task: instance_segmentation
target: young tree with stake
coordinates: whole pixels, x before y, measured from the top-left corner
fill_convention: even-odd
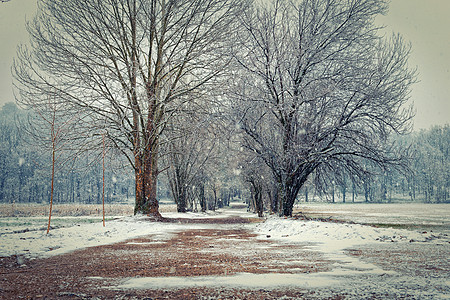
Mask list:
[[[54,193],[56,170],[61,168],[68,162],[76,158],[77,152],[73,151],[77,144],[77,140],[72,129],[76,127],[76,123],[80,120],[79,115],[75,113],[67,115],[68,109],[61,109],[65,105],[58,101],[57,95],[53,95],[53,97],[43,101],[34,109],[35,114],[29,117],[26,126],[26,132],[39,147],[45,151],[49,151],[51,155],[51,174],[50,197],[49,216],[47,230],[47,235],[50,230]],[[77,145],[79,146],[81,150],[81,145]]]

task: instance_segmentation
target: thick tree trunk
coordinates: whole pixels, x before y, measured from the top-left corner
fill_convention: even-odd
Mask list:
[[[282,206],[280,209],[280,216],[292,217],[293,208],[295,201],[300,190],[306,181],[311,171],[303,171],[301,176],[296,176],[294,175],[286,178],[286,182],[278,184],[281,188],[280,193],[280,198]]]
[[[143,208],[145,203],[143,179],[143,172],[141,159],[139,153],[135,153],[135,205],[134,214],[141,213],[143,212]]]
[[[156,151],[155,151],[148,154],[147,158],[144,165],[144,178],[145,204],[143,213],[144,213],[157,218],[161,218],[159,211],[159,203],[157,197],[157,155]]]
[[[135,182],[136,194],[135,207],[134,214],[140,213],[150,215],[158,218],[162,217],[159,213],[159,205],[156,192],[157,186],[157,164],[156,153],[146,155],[144,160],[142,161],[139,154],[135,156]]]

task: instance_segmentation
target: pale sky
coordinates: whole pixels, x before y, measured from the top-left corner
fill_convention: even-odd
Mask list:
[[[413,50],[409,61],[411,66],[418,68],[419,76],[419,82],[413,86],[411,94],[411,101],[414,105],[416,112],[416,116],[414,120],[414,126],[416,130],[429,127],[433,125],[441,125],[450,123],[450,4],[450,0],[391,0],[389,15],[379,17],[376,21],[387,26],[387,31],[401,33],[406,41],[412,42]],[[18,43],[27,41],[27,33],[25,27],[25,19],[30,20],[36,10],[36,0],[12,0],[0,4],[0,106],[7,102],[14,101],[11,73],[10,69],[16,49]]]

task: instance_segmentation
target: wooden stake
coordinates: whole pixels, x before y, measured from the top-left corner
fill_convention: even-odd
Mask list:
[[[104,199],[105,189],[105,135],[106,134],[102,133],[102,142],[103,146],[102,159],[102,164],[103,170],[102,174],[103,180],[102,201],[103,211],[103,227],[105,227],[105,203]]]
[[[54,125],[55,121],[55,113],[53,113],[53,121],[51,124],[51,129],[52,149],[52,167],[51,188],[51,195],[50,202],[49,217],[47,231],[46,235],[47,234],[49,233],[51,220],[52,211],[52,207],[54,191],[54,184],[55,166],[55,162],[56,142],[56,137]]]

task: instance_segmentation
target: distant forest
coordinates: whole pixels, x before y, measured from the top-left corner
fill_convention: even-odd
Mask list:
[[[25,129],[27,112],[18,108],[14,103],[6,103],[0,112],[0,203],[46,203],[50,200],[51,166],[51,151],[35,145]],[[57,168],[55,178],[55,203],[82,203],[93,204],[102,202],[102,188],[103,182],[102,163],[100,159],[88,159],[84,157],[78,157],[70,161],[65,161],[64,165]],[[125,202],[134,195],[134,178],[131,170],[122,168],[113,170],[109,166],[105,173],[105,202]]]
[[[298,200],[308,201],[351,202],[391,202],[406,201],[440,203],[450,202],[450,164],[449,160],[450,138],[450,126],[435,126],[430,129],[412,133],[406,136],[396,137],[398,143],[409,150],[412,157],[410,161],[411,172],[388,171],[375,172],[362,182],[354,180],[347,173],[340,177],[335,175],[331,185],[327,185],[327,191],[317,192],[313,181],[307,183],[299,193]],[[0,111],[0,203],[48,203],[50,196],[50,171],[51,163],[50,152],[36,146],[30,141],[24,127],[26,123],[27,112],[20,109],[13,103],[6,103]],[[78,157],[57,170],[55,185],[55,203],[102,203],[102,158],[97,159]],[[134,195],[134,178],[132,170],[117,163],[118,158],[110,155],[107,160],[105,176],[105,200],[109,203],[117,203],[132,202]],[[254,195],[248,185],[248,174],[238,174],[230,168],[228,175],[236,179],[231,197],[241,197],[243,201],[249,202]],[[163,200],[171,197],[170,189],[166,178],[162,177],[158,190],[158,197]]]

